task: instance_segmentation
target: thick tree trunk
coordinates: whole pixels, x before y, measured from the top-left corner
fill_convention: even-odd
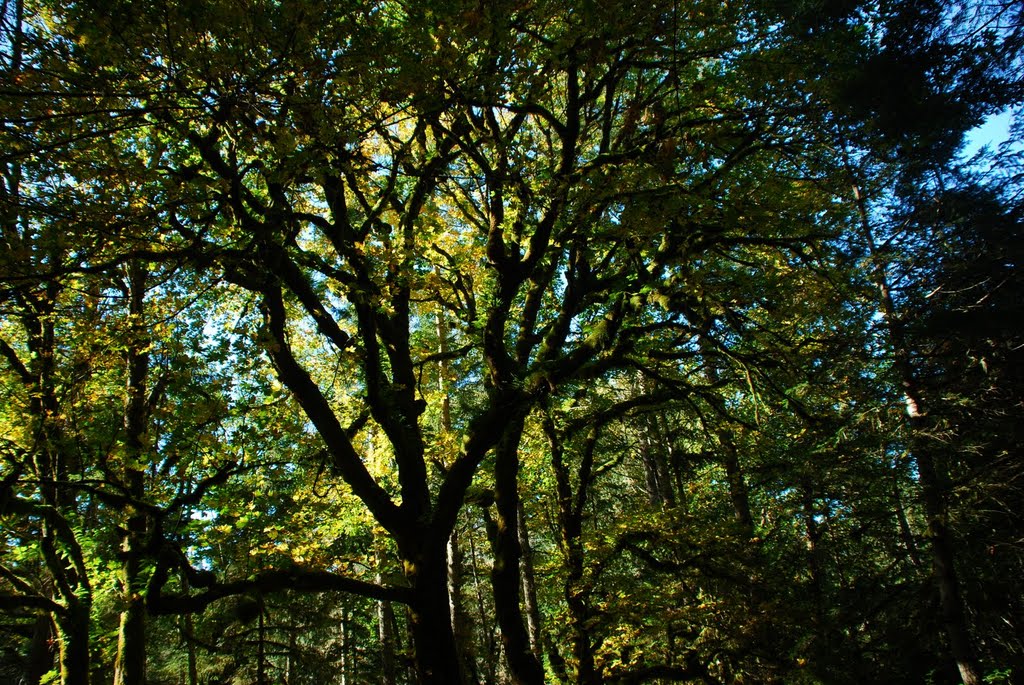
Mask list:
[[[406,573],[411,585],[410,618],[415,670],[418,682],[422,685],[451,685],[462,682],[462,678],[454,635],[450,618],[450,608],[447,584],[447,565],[443,547],[438,551],[429,550],[415,561],[406,561]]]
[[[492,583],[496,616],[500,630],[512,685],[541,685],[544,681],[543,668],[531,648],[520,601],[521,578],[520,571],[521,550],[518,534],[518,513],[519,509],[518,478],[519,465],[518,450],[523,427],[523,416],[514,417],[497,447],[495,458],[495,501],[497,516],[497,524],[493,543],[495,558],[492,570]]]
[[[146,681],[146,618],[144,600],[136,588],[129,588],[129,606],[121,613],[118,640],[118,647],[115,662],[114,685],[143,685]],[[134,579],[138,574],[138,570],[134,569]]]
[[[43,675],[53,667],[54,655],[51,647],[53,634],[53,624],[49,615],[44,613],[37,616],[33,628],[33,632],[26,659],[25,678],[26,685],[38,685]]]
[[[89,640],[90,608],[88,603],[75,600],[69,603],[67,610],[56,622],[59,648],[59,665],[61,685],[89,685],[90,665]]]

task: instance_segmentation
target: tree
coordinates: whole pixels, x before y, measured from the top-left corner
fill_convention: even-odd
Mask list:
[[[113,670],[121,683],[143,678],[145,606],[155,616],[189,614],[175,629],[192,647],[186,675],[199,679],[198,648],[223,678],[292,679],[298,659],[349,675],[366,664],[352,637],[380,645],[384,658],[370,667],[388,681],[401,677],[395,647],[406,627],[416,681],[470,682],[495,620],[508,682],[698,679],[844,677],[843,664],[870,675],[905,672],[872,655],[876,633],[893,654],[892,620],[878,608],[916,574],[916,510],[899,500],[913,475],[891,459],[904,427],[871,419],[918,360],[892,335],[892,366],[875,356],[863,286],[879,274],[850,255],[888,198],[916,187],[980,116],[1019,97],[1011,87],[1014,32],[957,39],[943,5],[759,3],[434,3],[368,2],[56,3],[42,0],[5,6],[4,221],[6,386],[25,398],[4,420],[25,426],[4,474],[12,539],[39,538],[39,555],[4,574],[19,607],[44,608],[80,638],[77,683],[89,671],[90,623],[123,617]],[[452,627],[460,614],[457,543],[470,542],[474,592],[489,565],[490,596],[478,594],[475,630]],[[117,346],[81,381],[62,341],[87,341],[101,331]],[[920,451],[914,451],[923,511],[939,551],[943,507]],[[63,387],[96,391],[107,423],[78,424],[71,441],[61,417],[91,414],[60,395]],[[283,591],[333,593],[317,618],[279,600]],[[89,583],[114,564],[123,594],[113,613]],[[338,621],[336,648],[309,649],[297,630]],[[90,548],[76,528],[86,515],[119,541]],[[667,627],[641,639],[656,618],[637,603],[641,592],[672,613]],[[523,562],[529,547],[560,551],[561,561],[542,572]],[[41,559],[59,592],[48,597],[25,580]],[[849,202],[849,187],[869,173],[880,195]],[[780,637],[753,616],[764,607],[794,630]],[[527,478],[551,494],[550,509],[522,495]],[[949,249],[921,239],[901,246],[907,257]],[[178,448],[194,440],[205,452],[187,464]],[[170,311],[188,312],[173,330],[160,330]],[[68,441],[97,447],[69,460]]]

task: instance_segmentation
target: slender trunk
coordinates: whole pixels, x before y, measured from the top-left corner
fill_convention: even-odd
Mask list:
[[[931,544],[933,575],[938,586],[940,603],[943,621],[954,657],[964,685],[978,685],[982,682],[971,642],[957,575],[951,534],[946,524],[947,514],[943,492],[939,484],[940,480],[931,454],[926,450],[920,450],[916,455],[923,501]]]
[[[449,612],[462,675],[462,685],[470,685],[476,682],[473,636],[468,615],[464,607],[462,588],[463,555],[460,548],[458,524],[456,523],[447,541],[446,549],[449,604]],[[440,359],[438,365],[438,387],[441,397],[441,407],[440,426],[442,435],[449,435],[452,429],[450,403],[447,384],[449,373],[447,356],[449,352],[448,337],[448,328],[443,307],[439,308],[436,317],[436,324]]]
[[[911,561],[915,567],[919,567],[921,563],[919,552],[902,502],[898,479],[894,472],[893,479],[893,499],[896,511],[896,515],[904,545]]]
[[[499,660],[499,652],[495,640],[494,631],[491,627],[489,621],[490,617],[485,605],[485,595],[482,588],[483,584],[480,577],[478,554],[472,536],[469,540],[471,566],[478,621],[484,632],[486,655],[483,661],[484,672],[483,679],[485,683],[494,683],[496,671],[496,664]],[[484,508],[484,515],[489,527],[490,520]]]
[[[298,673],[297,668],[298,662],[297,653],[298,655],[297,635],[299,628],[295,625],[288,625],[288,649],[286,667],[286,685],[295,685],[298,680]]]
[[[262,598],[260,596],[258,606],[259,613],[258,618],[257,651],[257,685],[268,685],[266,670],[266,626],[265,622],[266,614],[266,609]]]
[[[587,598],[589,591],[584,579],[585,559],[582,537],[582,517],[588,483],[590,479],[593,454],[596,444],[596,434],[592,433],[587,439],[579,470],[579,482],[577,493],[573,493],[568,469],[565,463],[562,443],[551,420],[547,417],[544,427],[548,437],[556,486],[561,551],[564,559],[566,576],[563,589],[568,610],[573,656],[576,663],[576,682],[580,685],[592,685],[599,682],[589,628],[590,610]]]
[[[124,481],[128,494],[136,501],[141,501],[145,494],[145,443],[148,414],[149,341],[145,319],[145,301],[147,270],[139,261],[128,264],[129,306],[128,314],[129,334],[125,412]],[[121,582],[126,606],[120,617],[118,647],[115,662],[114,685],[143,685],[146,680],[146,616],[144,602],[141,556],[147,532],[147,517],[133,505],[129,505],[129,517],[122,546],[124,557]]]
[[[664,506],[663,487],[657,463],[657,458],[649,425],[640,437],[640,454],[642,463],[644,467],[646,488],[649,502],[652,506],[659,507]]]
[[[449,537],[446,549],[447,571],[447,580],[449,599],[449,613],[457,648],[463,685],[470,685],[476,682],[472,626],[464,606],[462,589],[464,560],[460,546],[458,525],[456,526]]]
[[[730,499],[733,510],[733,517],[740,529],[741,534],[748,539],[753,539],[755,530],[749,502],[749,490],[739,460],[739,451],[737,447],[735,433],[728,427],[721,427],[716,432],[721,454],[720,463],[726,471]],[[707,343],[702,341],[701,349],[707,356],[705,360],[705,376],[712,387],[720,384],[720,374],[713,355],[714,349]],[[720,396],[714,394],[708,398],[724,421],[728,421],[728,414],[725,402]]]
[[[533,551],[530,541],[524,508],[520,500],[518,511],[518,534],[522,555],[522,589],[526,612],[527,630],[529,638],[530,648],[539,663],[542,659],[541,628],[541,621],[537,596],[533,558]]]
[[[53,667],[54,655],[51,647],[53,634],[53,623],[49,614],[43,613],[37,616],[34,623],[32,636],[26,660],[25,681],[28,685],[38,685],[43,675]]]
[[[381,652],[382,672],[381,685],[395,685],[396,681],[395,659],[394,612],[390,602],[380,600],[377,604],[378,636]],[[383,586],[383,575],[378,571],[377,582]]]
[[[803,516],[808,568],[811,582],[810,591],[813,604],[811,620],[817,653],[827,657],[835,653],[832,641],[832,633],[828,618],[825,591],[827,580],[820,546],[821,532],[818,519],[819,514],[815,507],[813,493],[808,485],[803,485],[802,493]]]
[[[739,526],[742,534],[748,539],[754,538],[755,529],[749,502],[749,490],[739,463],[738,453],[733,432],[726,430],[720,430],[718,435],[722,450],[722,463],[725,468],[729,487],[730,498],[733,508],[734,519]]]
[[[184,613],[180,618],[180,628],[182,635],[182,639],[186,652],[187,681],[188,685],[198,685],[198,668],[195,645],[193,640],[194,632],[192,613]],[[190,590],[187,574],[181,573],[181,580],[182,590],[185,595],[188,595]]]
[[[934,456],[925,444],[927,429],[927,413],[913,364],[911,350],[892,293],[887,264],[878,249],[872,229],[867,202],[858,185],[854,183],[854,194],[861,223],[862,235],[874,265],[873,277],[878,291],[895,370],[904,393],[910,439],[910,453],[917,467],[922,502],[926,517],[931,549],[933,578],[938,588],[943,626],[964,685],[981,685],[980,670],[972,645],[955,567],[952,536],[946,524],[946,500],[941,476],[936,466]]]

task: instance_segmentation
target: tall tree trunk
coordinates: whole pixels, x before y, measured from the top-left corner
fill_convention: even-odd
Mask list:
[[[556,487],[561,551],[564,559],[566,576],[563,589],[568,610],[573,654],[576,666],[576,682],[580,685],[594,685],[600,681],[596,666],[589,627],[590,612],[584,578],[585,558],[582,537],[583,508],[586,501],[587,486],[590,480],[597,435],[593,432],[587,436],[579,469],[577,492],[573,493],[568,468],[565,462],[563,445],[550,418],[546,417],[544,427],[548,437]]]
[[[378,601],[377,606],[378,638],[381,651],[382,672],[381,677],[381,685],[395,685],[396,681],[395,657],[394,612],[391,603],[386,601]],[[377,582],[383,586],[383,574],[378,570]]]
[[[893,500],[895,507],[895,511],[901,534],[908,556],[915,567],[921,566],[921,561],[916,542],[908,520],[906,514],[902,501],[897,473],[894,470],[893,477]]]
[[[25,684],[30,685],[37,685],[44,674],[53,668],[54,656],[51,646],[53,635],[53,623],[48,613],[40,613],[35,620],[25,664]]]
[[[743,536],[751,540],[754,536],[755,530],[749,502],[749,490],[740,463],[735,433],[726,425],[715,432],[720,448],[720,463],[726,471],[730,500],[733,510],[733,516]],[[705,355],[705,375],[710,385],[715,386],[720,385],[720,376],[712,346],[702,339],[700,348]],[[717,393],[713,393],[707,398],[723,421],[729,421],[727,408],[723,399]]]
[[[519,495],[518,490],[519,457],[518,451],[524,423],[524,416],[511,417],[510,423],[496,449],[495,460],[495,502],[497,517],[496,533],[493,540],[495,560],[492,570],[492,584],[496,616],[500,629],[511,681],[514,685],[542,684],[544,680],[543,668],[531,648],[520,601],[521,578],[520,571],[521,550],[518,534]]]
[[[288,632],[288,646],[286,666],[286,685],[295,685],[298,681],[298,653],[297,636],[299,627],[294,625],[293,621],[289,621]]]
[[[979,664],[973,649],[956,572],[952,536],[946,524],[947,508],[943,478],[936,466],[934,456],[927,445],[927,412],[913,363],[911,349],[892,294],[887,263],[877,246],[871,224],[867,200],[855,180],[853,190],[861,224],[862,236],[869,254],[874,261],[873,278],[878,291],[895,372],[902,387],[905,400],[910,452],[917,468],[922,504],[925,512],[931,549],[933,578],[938,588],[943,626],[964,685],[981,685]]]
[[[198,685],[198,667],[196,651],[194,640],[194,623],[192,613],[183,613],[179,618],[179,630],[181,634],[181,641],[186,651],[186,669],[187,685]],[[190,586],[187,574],[182,573],[180,580],[183,594],[188,595],[190,591]]]
[[[145,441],[149,410],[148,406],[149,346],[144,306],[146,290],[147,270],[140,262],[131,262],[128,267],[129,307],[128,315],[129,331],[128,367],[125,409],[124,483],[126,492],[139,503],[145,496]],[[113,685],[144,685],[146,678],[146,618],[141,558],[147,532],[147,518],[133,503],[128,506],[128,520],[122,545],[123,559],[121,583],[126,608],[121,612]]]
[[[258,600],[257,648],[257,685],[268,685],[268,680],[266,670],[266,607],[261,595]]]
[[[410,623],[415,670],[418,681],[421,685],[450,685],[463,682],[451,620],[447,581],[448,566],[444,547],[427,543],[422,545],[423,551],[405,562],[406,574],[411,586],[411,598],[409,606]]]
[[[89,685],[90,667],[90,638],[89,634],[90,622],[90,604],[86,601],[75,600],[69,602],[65,613],[56,620],[60,678],[61,685]]]
[[[541,620],[537,595],[533,557],[533,550],[530,542],[528,526],[522,501],[520,501],[518,509],[518,531],[522,557],[522,589],[526,612],[527,629],[531,650],[539,663],[542,659]]]
[[[462,589],[464,560],[460,546],[458,525],[455,526],[449,538],[446,549],[447,569],[447,579],[449,598],[449,613],[458,652],[463,685],[470,685],[476,682],[472,627],[464,605]]]
[[[473,634],[468,614],[465,610],[462,591],[463,555],[460,546],[458,522],[457,521],[447,541],[446,549],[449,610],[462,676],[462,685],[471,685],[476,682]],[[449,375],[448,360],[449,349],[448,338],[448,327],[443,307],[439,307],[436,317],[439,359],[438,366],[438,387],[441,397],[441,408],[440,425],[441,433],[446,436],[451,433],[452,428],[448,379]],[[435,271],[440,277],[440,269],[435,267]]]

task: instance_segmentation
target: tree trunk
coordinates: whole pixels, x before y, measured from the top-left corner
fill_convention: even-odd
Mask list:
[[[530,542],[524,507],[520,501],[518,509],[518,534],[522,557],[522,589],[526,612],[527,628],[531,650],[539,663],[542,658],[541,627],[541,620],[537,596],[533,558],[533,550]]]
[[[749,490],[739,463],[738,452],[733,433],[728,430],[721,430],[718,435],[722,450],[722,463],[725,468],[729,485],[730,498],[733,508],[734,518],[745,538],[750,539],[754,537],[755,530],[749,502]]]
[[[458,653],[463,685],[470,685],[476,682],[472,627],[464,605],[462,594],[462,571],[464,563],[459,541],[459,531],[457,525],[449,537],[446,550],[450,619]]]
[[[917,546],[903,505],[897,474],[894,471],[893,478],[893,499],[895,507],[895,511],[901,534],[908,556],[915,567],[921,566],[921,561]]]
[[[521,576],[520,569],[521,550],[518,535],[518,513],[519,509],[518,478],[519,464],[518,451],[524,420],[521,415],[512,419],[496,449],[495,462],[495,501],[497,517],[496,533],[493,540],[495,558],[492,570],[492,584],[496,616],[500,629],[511,681],[515,685],[543,684],[544,680],[543,668],[530,647],[530,640],[525,624],[520,601]]]
[[[414,661],[417,679],[421,685],[451,685],[462,682],[462,678],[454,635],[452,630],[447,582],[447,562],[443,546],[438,553],[421,553],[415,561],[406,561],[406,575],[410,582],[412,594],[409,609]]]
[[[146,681],[146,618],[144,600],[136,588],[129,587],[129,606],[121,613],[114,677],[114,685],[143,685]],[[138,574],[137,567],[132,578],[136,578]]]
[[[60,685],[89,685],[90,665],[89,643],[90,607],[88,603],[75,600],[70,601],[66,612],[56,620],[59,650]]]
[[[964,685],[978,685],[982,682],[971,642],[955,567],[954,553],[950,532],[946,524],[947,514],[939,477],[931,454],[926,449],[915,453],[919,474],[923,501],[931,544],[933,576],[938,587],[943,622],[950,644],[951,651],[955,659]]]
[[[395,656],[394,612],[390,602],[380,600],[377,604],[378,636],[381,652],[382,672],[381,685],[395,685],[396,681]],[[378,571],[377,578],[378,583],[383,585],[383,575]]]
[[[462,685],[471,685],[476,682],[473,637],[468,615],[465,609],[461,590],[462,583],[463,556],[460,548],[458,524],[457,520],[446,543],[447,577],[450,618],[462,675]],[[446,436],[451,433],[452,427],[450,401],[447,384],[449,373],[447,357],[449,353],[448,336],[448,325],[446,321],[443,308],[439,308],[436,317],[439,359],[438,366],[438,389],[441,396],[441,406],[440,427],[442,435]],[[440,269],[435,268],[435,273],[440,275]]]
[[[51,640],[53,636],[53,624],[49,614],[43,613],[38,615],[34,623],[32,636],[26,659],[25,678],[26,685],[38,685],[43,675],[53,667],[54,656],[51,646]]]
[[[860,219],[862,233],[869,255],[875,260],[873,276],[877,288],[893,360],[893,367],[904,393],[909,434],[910,453],[917,467],[922,502],[925,512],[931,546],[933,578],[938,588],[943,626],[964,685],[981,685],[977,659],[973,650],[956,574],[951,534],[946,524],[947,515],[945,493],[933,455],[924,443],[927,436],[927,413],[915,370],[911,350],[892,294],[887,263],[880,254],[874,238],[867,201],[858,184],[854,183],[854,195]]]
[[[257,685],[268,685],[266,670],[266,607],[261,596],[258,603],[258,610],[257,657]]]
[[[576,682],[580,685],[593,685],[599,682],[588,625],[590,614],[584,578],[585,556],[582,540],[582,520],[583,506],[586,501],[586,484],[590,481],[593,452],[596,446],[596,432],[588,436],[579,470],[579,482],[577,492],[573,493],[569,472],[564,460],[563,446],[549,417],[544,427],[548,437],[556,487],[561,551],[564,558],[566,575],[563,590],[568,610],[573,656],[576,663]]]
[[[145,319],[145,302],[147,270],[140,262],[131,262],[128,267],[129,300],[128,321],[130,329],[124,422],[125,432],[124,459],[124,483],[127,491],[134,500],[141,501],[145,494],[145,448],[148,414],[149,341]],[[113,685],[143,685],[146,680],[146,618],[141,558],[147,532],[146,515],[129,505],[129,517],[122,546],[124,557],[121,581],[126,607],[121,614]]]

